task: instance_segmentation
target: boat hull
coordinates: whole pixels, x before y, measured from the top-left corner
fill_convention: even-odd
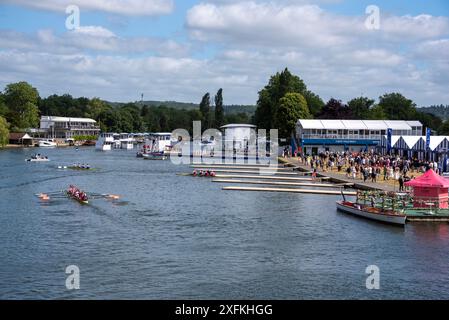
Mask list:
[[[164,154],[143,154],[142,156],[144,160],[167,160],[168,157]]]
[[[343,201],[337,201],[336,205],[338,210],[351,214],[361,217],[380,222],[400,226],[404,226],[406,222],[406,215],[397,215],[381,213],[377,213],[369,212],[365,210],[362,210],[344,203]]]
[[[86,205],[90,203],[88,201],[84,201],[74,196],[68,192],[66,193],[68,197],[80,203],[81,204]]]

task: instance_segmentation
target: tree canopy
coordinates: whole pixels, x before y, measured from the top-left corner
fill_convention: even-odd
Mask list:
[[[215,128],[219,128],[224,125],[224,121],[225,121],[224,117],[223,98],[223,89],[220,88],[217,93],[215,97]]]
[[[266,129],[278,128],[279,123],[276,121],[277,110],[280,104],[280,100],[288,93],[296,93],[303,94],[307,89],[305,83],[298,76],[294,75],[286,68],[281,72],[270,77],[269,83],[259,92],[259,98],[257,103],[257,107],[255,115],[255,120],[256,124],[259,128]]]
[[[277,114],[276,118],[279,124],[279,136],[281,137],[288,138],[294,133],[298,119],[306,119],[310,117],[310,113],[307,104],[306,100],[301,94],[297,93],[286,93],[284,97],[280,99],[280,103],[277,110]]]
[[[1,115],[0,117],[0,147],[4,147],[7,143],[8,145],[9,137],[9,125],[5,118],[4,119]]]
[[[201,102],[199,106],[200,111],[202,116],[203,124],[204,129],[209,129],[211,126],[210,119],[211,121],[210,108],[210,94],[208,93],[206,93],[202,98]]]
[[[13,130],[37,127],[39,120],[39,110],[37,106],[39,95],[37,89],[26,82],[10,83],[6,87],[3,95],[4,103],[8,109],[6,117],[10,123]]]

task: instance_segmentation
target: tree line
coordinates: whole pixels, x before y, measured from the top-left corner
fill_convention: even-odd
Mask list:
[[[192,132],[192,121],[202,121],[202,127],[206,129],[214,126],[218,128],[224,124],[233,123],[248,123],[252,121],[247,112],[234,113],[225,113],[223,102],[223,90],[219,89],[214,98],[214,105],[211,104],[209,92],[204,95],[199,108],[186,110],[168,107],[164,104],[158,105],[150,105],[138,103],[127,103],[119,106],[115,106],[98,98],[89,99],[84,97],[75,98],[68,94],[60,95],[51,95],[45,98],[40,97],[37,89],[26,82],[9,83],[0,94],[0,145],[5,145],[8,141],[9,132],[24,132],[31,128],[38,128],[41,115],[47,115],[67,117],[92,118],[98,122],[103,132],[170,132],[179,128],[184,128]]]
[[[292,73],[287,69],[273,75],[266,86],[260,91],[255,114],[255,124],[260,128],[279,128],[279,137],[290,138],[294,133],[298,119],[349,119],[372,120],[419,120],[425,128],[430,128],[438,134],[443,135],[449,134],[449,121],[444,122],[441,118],[433,114],[418,110],[414,102],[399,93],[387,93],[379,97],[379,102],[367,97],[356,97],[345,103],[340,100],[332,98],[326,103],[316,94],[310,91],[302,79]]]
[[[333,97],[325,103],[320,96],[309,90],[303,80],[286,69],[270,77],[267,85],[259,91],[254,116],[250,114],[251,107],[247,106],[238,113],[226,111],[231,109],[223,104],[223,89],[219,89],[213,97],[208,93],[204,94],[198,108],[188,109],[173,108],[163,104],[155,105],[140,103],[113,104],[97,98],[90,99],[83,97],[75,98],[68,94],[60,95],[52,95],[42,99],[37,89],[26,82],[9,83],[0,94],[0,147],[8,142],[9,132],[24,132],[29,128],[38,128],[40,115],[51,115],[55,116],[91,118],[97,121],[104,132],[170,132],[178,128],[184,128],[192,132],[192,121],[202,121],[202,129],[217,128],[230,123],[252,123],[262,129],[279,128],[279,137],[290,138],[294,133],[298,119],[343,119],[380,120],[384,119],[395,120],[419,120],[425,127],[433,129],[436,135],[449,135],[449,120],[443,121],[438,115],[427,112],[436,110],[442,114],[446,109],[442,106],[419,110],[413,101],[396,92],[384,94],[376,101],[367,97],[356,97],[345,103]]]

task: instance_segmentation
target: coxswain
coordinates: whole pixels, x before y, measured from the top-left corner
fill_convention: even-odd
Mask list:
[[[216,175],[215,171],[211,171],[210,175],[212,176],[210,177],[215,177]]]
[[[192,174],[193,176],[197,176],[198,174],[196,169],[195,169]]]

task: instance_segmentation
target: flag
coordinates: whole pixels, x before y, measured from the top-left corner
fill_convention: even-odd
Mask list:
[[[388,128],[387,133],[387,153],[390,153],[392,146],[392,129],[390,128]]]
[[[428,151],[430,147],[430,142],[431,130],[432,129],[428,128],[426,130],[426,150]]]
[[[291,139],[291,143],[292,157],[297,150],[297,147],[296,140],[293,134],[292,133]]]

